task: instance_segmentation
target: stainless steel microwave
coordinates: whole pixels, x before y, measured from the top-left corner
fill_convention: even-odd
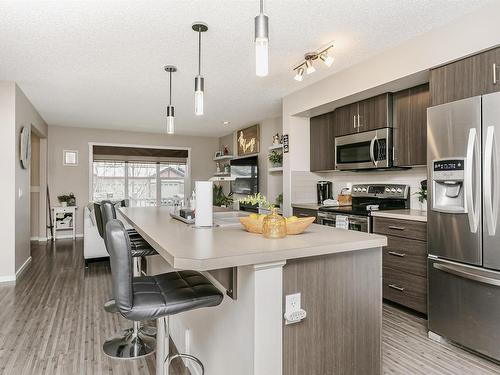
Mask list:
[[[370,131],[369,131],[338,137],[335,138],[335,142],[336,170],[342,170],[373,169],[376,168],[387,168],[392,166],[392,128],[384,128]]]

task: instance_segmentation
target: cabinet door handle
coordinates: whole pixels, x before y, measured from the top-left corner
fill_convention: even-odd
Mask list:
[[[354,115],[353,118],[353,128],[356,128],[356,115]]]
[[[393,251],[389,251],[388,254],[399,257],[405,257],[406,254],[405,253],[401,253]]]
[[[405,288],[397,286],[397,285],[392,284],[388,284],[388,288],[389,287],[391,288],[399,291],[402,292],[406,289]]]
[[[403,231],[405,230],[405,227],[393,226],[388,226],[389,229]]]
[[[493,69],[493,84],[497,84],[497,64],[495,63],[492,65]]]
[[[360,116],[358,113],[357,118],[357,126],[358,128],[363,126],[362,124],[361,126],[360,120]]]

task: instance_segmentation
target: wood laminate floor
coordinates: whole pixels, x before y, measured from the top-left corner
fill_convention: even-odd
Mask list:
[[[155,355],[133,361],[113,360],[103,354],[101,348],[104,340],[120,330],[128,328],[130,324],[118,315],[105,313],[101,305],[111,296],[111,288],[109,264],[105,262],[91,264],[88,270],[84,268],[83,255],[83,241],[60,240],[54,245],[50,243],[32,243],[32,264],[15,285],[0,284],[0,375],[105,375],[154,375]],[[500,374],[500,366],[451,345],[437,343],[427,339],[425,321],[392,306],[384,305],[383,338],[383,374],[444,374],[448,375],[465,374]],[[178,362],[172,371],[174,375],[189,374]]]

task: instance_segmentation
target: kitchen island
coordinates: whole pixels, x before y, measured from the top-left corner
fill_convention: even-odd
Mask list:
[[[148,273],[165,272],[172,268],[205,271],[218,287],[226,288],[213,277],[213,271],[235,268],[237,299],[225,298],[222,304],[215,308],[196,310],[171,318],[171,336],[179,350],[195,355],[204,362],[207,375],[242,375],[363,374],[381,374],[382,268],[382,246],[386,245],[386,237],[313,224],[305,233],[276,240],[266,239],[262,236],[248,233],[238,226],[227,226],[211,228],[196,228],[173,219],[167,206],[146,208],[121,208],[122,215],[160,254],[148,262]],[[301,305],[308,317],[298,323],[286,325],[283,316],[286,294],[301,293]],[[196,368],[190,368],[193,374],[197,374]]]

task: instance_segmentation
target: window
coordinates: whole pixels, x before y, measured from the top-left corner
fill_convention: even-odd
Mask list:
[[[188,180],[186,164],[177,162],[143,162],[121,161],[93,161],[93,201],[99,201],[105,199],[119,200],[128,198],[130,207],[144,207],[162,205],[172,205],[184,199]]]

